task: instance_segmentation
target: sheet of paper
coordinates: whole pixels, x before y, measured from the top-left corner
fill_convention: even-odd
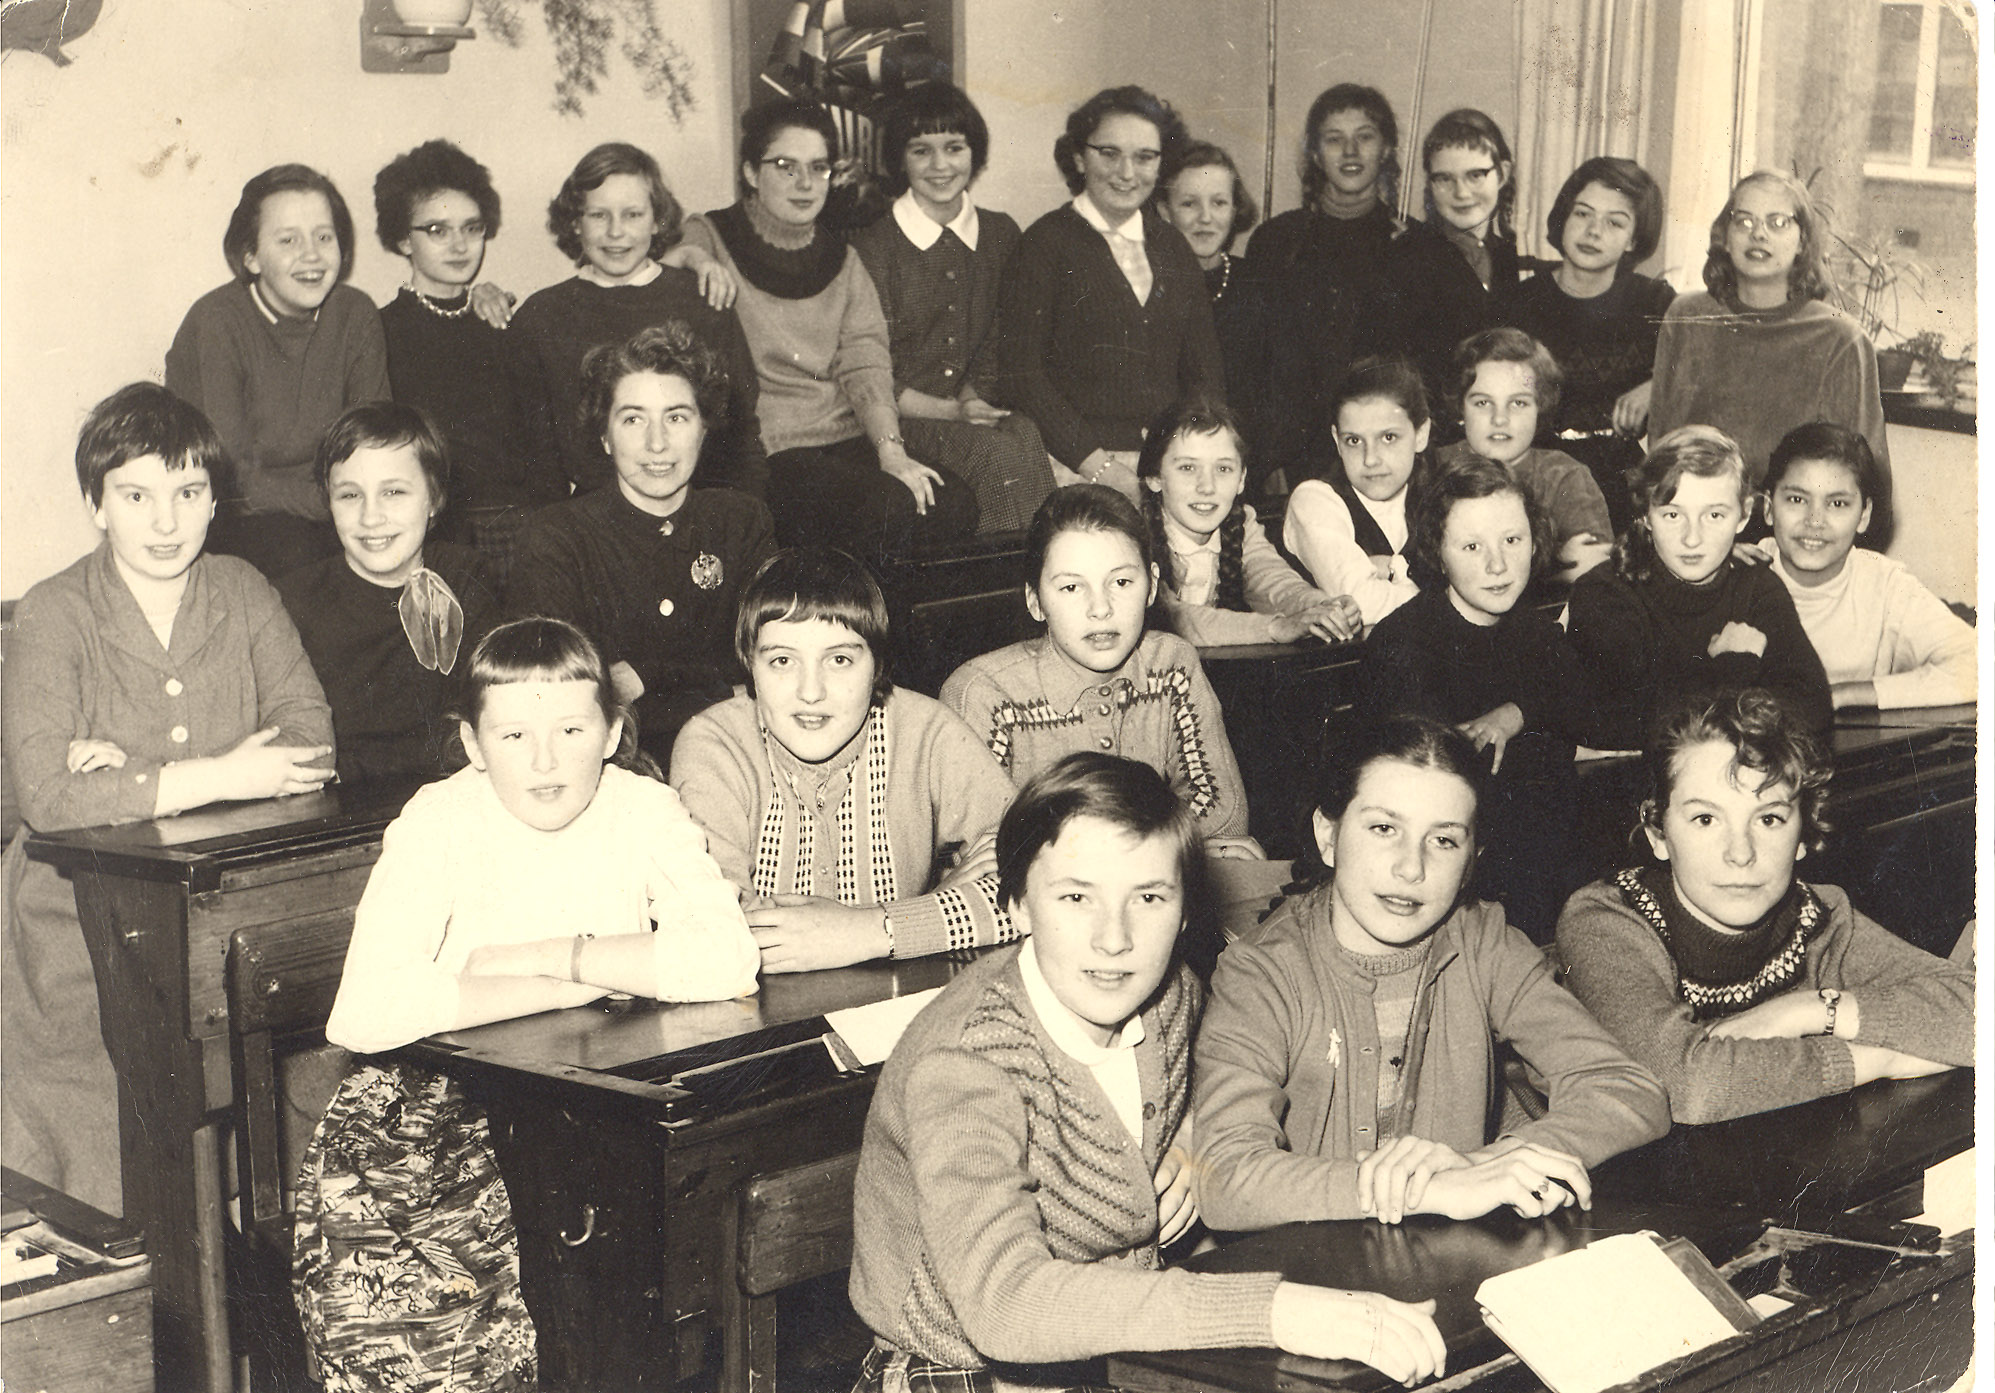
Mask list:
[[[1928,1169],[1924,1174],[1924,1211],[1913,1221],[1934,1226],[1944,1235],[1952,1235],[1974,1227],[1976,1210],[1976,1150],[1971,1148]]]
[[[1597,1393],[1676,1358],[1733,1336],[1734,1328],[1647,1234],[1626,1234],[1601,1239],[1582,1249],[1486,1280],[1476,1292],[1486,1322],[1555,1393]]]
[[[939,987],[905,996],[891,998],[863,1006],[828,1012],[825,1018],[864,1067],[883,1063],[913,1018],[940,991]]]

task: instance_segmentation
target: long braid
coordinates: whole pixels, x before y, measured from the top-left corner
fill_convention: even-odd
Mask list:
[[[1179,575],[1176,561],[1166,533],[1160,495],[1145,487],[1141,492],[1141,507],[1152,540],[1152,554],[1159,567],[1163,587],[1174,595],[1179,594],[1182,579]]]
[[[1244,590],[1243,556],[1246,512],[1244,503],[1237,497],[1219,530],[1220,540],[1215,601],[1217,608],[1243,612],[1249,609]]]

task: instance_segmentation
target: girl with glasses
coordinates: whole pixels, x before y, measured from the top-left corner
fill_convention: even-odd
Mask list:
[[[737,202],[687,221],[687,238],[717,258],[741,283],[737,307],[749,340],[761,391],[761,433],[768,455],[768,498],[780,543],[837,545],[868,556],[904,553],[913,546],[969,533],[977,526],[977,495],[934,454],[910,452],[897,399],[889,326],[871,274],[842,233],[821,219],[834,175],[838,133],[829,112],[810,100],[794,99],[752,107],[742,115]]]
[[[1133,502],[1137,497],[1136,458],[1147,422],[1181,396],[1201,391],[1223,397],[1224,373],[1203,272],[1187,243],[1152,204],[1159,183],[1175,177],[1187,139],[1182,121],[1169,104],[1133,85],[1099,92],[1071,114],[1053,153],[1074,200],[1041,217],[1026,233],[1007,277],[1000,313],[1000,403],[1031,415],[1062,473],[1060,483],[1084,481],[1115,487]]]
[[[1809,421],[1824,420],[1848,427],[1866,437],[1878,466],[1879,484],[1868,541],[1882,551],[1891,539],[1889,455],[1874,348],[1858,323],[1828,302],[1832,285],[1823,257],[1833,234],[1803,184],[1785,173],[1763,169],[1740,180],[1712,225],[1702,292],[1681,296],[1669,307],[1657,345],[1649,432],[1654,439],[1690,422],[1715,426],[1734,438],[1755,477],[1763,475],[1773,448],[1788,431]]]
[[[1425,183],[1425,221],[1411,225],[1394,240],[1389,256],[1386,309],[1377,326],[1394,348],[1412,358],[1421,371],[1430,398],[1437,403],[1452,399],[1452,354],[1462,340],[1483,329],[1500,325],[1519,284],[1519,263],[1511,217],[1515,199],[1514,163],[1509,145],[1498,125],[1481,111],[1465,108],[1447,113],[1433,125],[1421,147]],[[1437,419],[1436,447],[1460,437],[1459,422]]]

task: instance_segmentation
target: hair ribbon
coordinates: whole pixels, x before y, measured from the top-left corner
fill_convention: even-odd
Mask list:
[[[463,639],[464,619],[461,603],[443,577],[433,570],[419,566],[408,579],[398,600],[397,607],[401,623],[417,661],[425,668],[448,676],[452,671]]]

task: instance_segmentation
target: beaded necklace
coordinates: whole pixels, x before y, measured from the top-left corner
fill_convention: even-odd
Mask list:
[[[441,302],[430,297],[410,283],[407,288],[420,304],[441,318],[454,320],[462,317],[470,312],[472,307],[468,290],[464,296],[462,302],[454,308],[444,308]]]

